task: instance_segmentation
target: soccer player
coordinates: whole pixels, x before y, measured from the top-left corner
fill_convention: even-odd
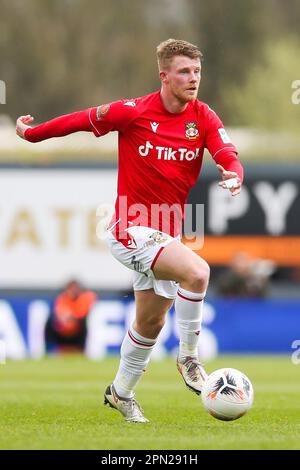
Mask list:
[[[237,152],[224,129],[223,123],[210,107],[197,99],[201,75],[201,64],[202,54],[196,46],[185,41],[170,39],[157,46],[157,52],[161,90],[139,98],[121,100],[56,118],[34,128],[30,126],[34,118],[29,115],[20,117],[17,121],[16,131],[19,136],[31,142],[38,142],[48,138],[64,136],[79,131],[93,132],[97,138],[111,131],[119,131],[119,160],[118,193],[115,208],[115,214],[108,228],[107,240],[112,253],[121,263],[134,271],[134,288],[136,304],[136,316],[122,343],[120,364],[113,383],[107,387],[104,396],[105,403],[118,410],[129,422],[147,422],[142,409],[134,396],[134,388],[145,370],[160,332],[164,324],[166,314],[174,302],[180,338],[177,367],[186,385],[199,395],[207,375],[198,357],[198,341],[201,328],[203,304],[209,280],[209,266],[204,260],[180,241],[181,230],[184,208],[190,189],[197,180],[202,164],[204,148],[209,149],[223,180],[218,184],[235,195],[240,192],[243,179],[243,169],[237,157]]]

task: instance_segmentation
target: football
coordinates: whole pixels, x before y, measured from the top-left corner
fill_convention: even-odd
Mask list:
[[[247,376],[238,370],[231,368],[224,368],[215,371],[209,375],[203,387],[201,395],[205,409],[214,417],[221,420],[228,421],[235,420],[243,416],[252,406],[254,397],[253,388],[251,382]]]

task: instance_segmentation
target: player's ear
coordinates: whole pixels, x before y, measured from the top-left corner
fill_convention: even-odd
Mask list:
[[[160,79],[162,83],[165,83],[167,80],[167,72],[162,70],[159,73]]]

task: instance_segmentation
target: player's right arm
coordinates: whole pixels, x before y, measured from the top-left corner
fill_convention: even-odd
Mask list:
[[[35,127],[30,126],[34,119],[31,115],[21,116],[17,119],[16,128],[16,132],[19,137],[31,142],[38,142],[55,137],[62,137],[80,131],[92,132],[97,137],[102,136],[113,130],[123,132],[134,117],[134,107],[124,105],[127,101],[121,100],[112,103],[76,112],[58,117],[39,125]]]
[[[16,124],[16,134],[20,137],[24,139],[25,133],[26,130],[30,128],[29,123],[31,123],[34,119],[31,115],[27,115],[25,116],[21,116],[17,119]]]
[[[17,135],[26,140],[33,142],[39,142],[51,138],[65,136],[78,131],[92,131],[89,119],[89,110],[85,110],[83,111],[75,112],[70,114],[61,116],[34,127],[30,126],[34,119],[31,115],[22,116],[17,119],[16,130]]]

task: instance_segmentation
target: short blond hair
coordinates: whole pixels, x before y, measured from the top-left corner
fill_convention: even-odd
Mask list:
[[[158,64],[159,70],[167,69],[175,56],[179,56],[181,55],[186,56],[192,59],[199,59],[200,61],[203,59],[203,55],[196,45],[195,45],[183,40],[169,39],[162,42],[157,46],[157,54]]]

